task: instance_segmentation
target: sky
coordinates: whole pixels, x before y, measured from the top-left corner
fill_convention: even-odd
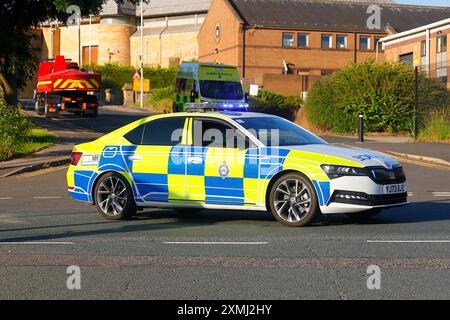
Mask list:
[[[426,5],[437,6],[446,6],[450,7],[450,0],[396,0],[397,3],[406,4]]]

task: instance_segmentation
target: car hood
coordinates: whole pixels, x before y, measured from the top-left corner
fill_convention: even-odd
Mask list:
[[[294,146],[286,147],[287,149],[315,153],[324,155],[324,161],[326,161],[326,156],[336,157],[351,161],[356,162],[366,167],[369,166],[381,166],[389,169],[400,164],[397,161],[386,155],[379,152],[364,149],[354,148],[349,148],[339,147],[327,144],[315,144],[313,145],[308,145]]]

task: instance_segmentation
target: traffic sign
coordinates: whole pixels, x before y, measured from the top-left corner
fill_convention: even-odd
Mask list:
[[[150,91],[150,80],[148,79],[144,79],[143,82],[143,89],[144,93],[149,93]],[[138,92],[140,92],[140,84],[141,80],[139,79],[134,79],[133,84],[133,91]]]

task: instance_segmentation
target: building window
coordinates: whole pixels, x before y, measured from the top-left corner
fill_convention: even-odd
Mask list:
[[[322,43],[322,48],[326,49],[330,49],[333,48],[333,36],[331,35],[323,34],[322,36],[321,45]]]
[[[426,40],[422,40],[424,41],[421,41],[421,57],[425,57],[427,54],[427,47]]]
[[[420,63],[420,69],[427,72],[428,71],[427,54],[427,42],[426,40],[422,40],[420,46],[420,56],[421,54]]]
[[[437,37],[437,66],[436,75],[437,79],[443,82],[447,82],[448,77],[447,66],[447,35],[441,35]]]
[[[82,61],[83,66],[89,65],[89,54],[90,56],[90,63],[91,65],[95,65],[98,64],[98,48],[100,48],[96,45],[97,46],[91,46],[89,51],[89,46],[83,46],[82,51]]]
[[[283,47],[294,47],[294,34],[290,33],[283,33],[282,37]]]
[[[298,34],[298,47],[303,48],[309,47],[309,35],[307,34]]]
[[[360,39],[360,50],[371,50],[371,44],[370,37],[368,36],[361,36]]]
[[[437,53],[442,53],[447,51],[447,37],[446,35],[442,35],[437,37]]]
[[[348,39],[347,35],[337,35],[336,41],[336,45],[337,49],[344,49],[348,48]]]

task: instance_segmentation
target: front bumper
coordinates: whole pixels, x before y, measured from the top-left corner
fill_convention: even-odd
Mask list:
[[[368,177],[348,177],[334,179],[330,181],[330,196],[327,203],[321,207],[322,214],[343,213],[352,213],[365,211],[374,208],[387,208],[400,206],[408,204],[407,182],[404,182],[406,189],[399,193],[389,194],[384,193],[386,185],[378,184]]]

